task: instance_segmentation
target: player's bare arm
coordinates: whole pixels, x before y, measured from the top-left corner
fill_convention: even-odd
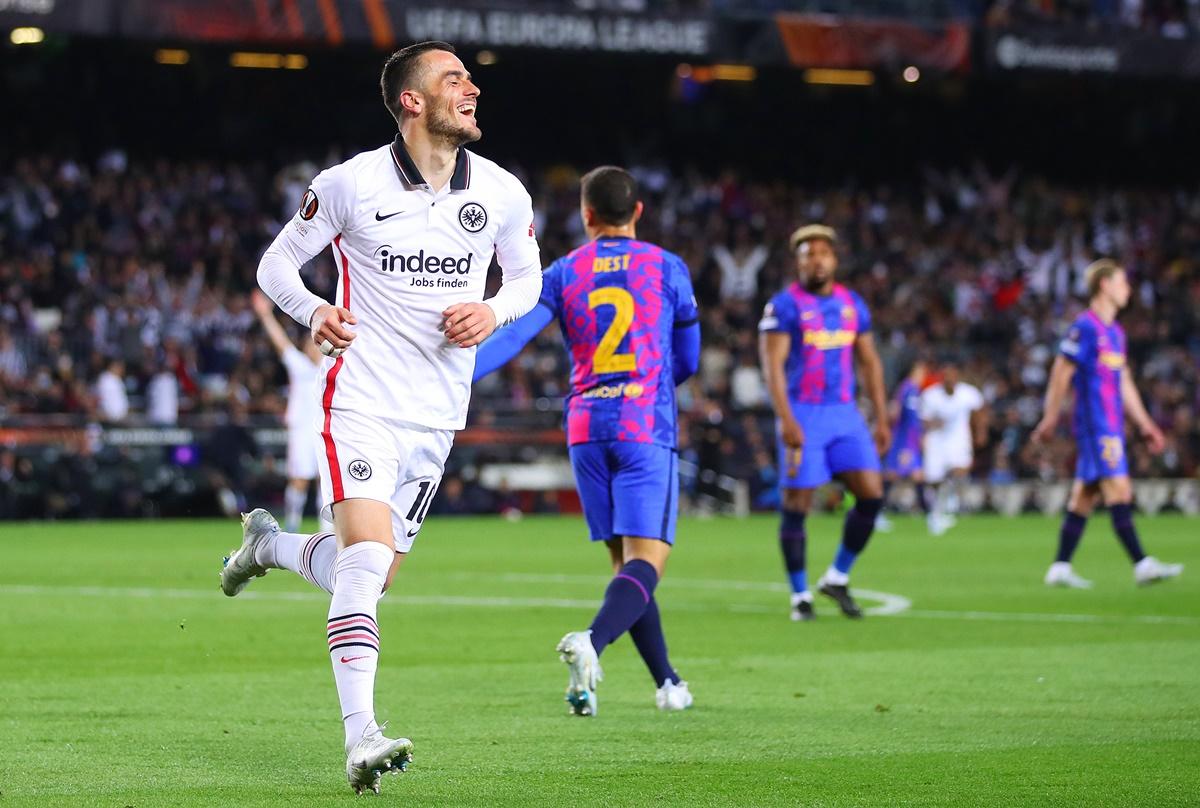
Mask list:
[[[788,465],[793,473],[800,465],[804,441],[803,430],[793,414],[787,393],[785,366],[791,347],[791,336],[781,332],[765,332],[760,335],[760,361],[763,369],[772,406],[776,414],[780,436],[788,450]]]
[[[877,351],[872,333],[860,333],[855,340],[854,348],[856,360],[869,398],[874,411],[874,419],[873,436],[877,450],[881,455],[888,450],[891,442],[891,428],[888,422],[886,392],[884,384],[882,363]]]
[[[1146,409],[1132,377],[1132,371],[1127,367],[1121,375],[1121,398],[1126,411],[1151,451],[1155,454],[1161,453],[1165,447],[1165,438],[1161,430],[1153,420]]]
[[[1055,358],[1051,369],[1050,378],[1045,396],[1043,417],[1031,434],[1031,440],[1035,443],[1043,443],[1052,437],[1057,427],[1063,404],[1076,370],[1075,363],[1067,357],[1060,355]]]

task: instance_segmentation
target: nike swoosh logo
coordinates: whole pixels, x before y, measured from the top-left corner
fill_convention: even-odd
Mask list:
[[[377,211],[375,215],[376,221],[383,221],[396,215],[400,215],[404,211],[399,211],[385,215],[381,215],[381,211]]]
[[[363,656],[347,657],[343,656],[340,660],[342,664],[343,663],[348,663],[353,661],[367,658],[367,656]]]
[[[419,532],[420,528],[418,527],[417,529],[410,531],[406,534],[408,538],[412,538],[413,537]]]

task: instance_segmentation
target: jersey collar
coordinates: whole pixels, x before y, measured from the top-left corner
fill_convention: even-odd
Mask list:
[[[413,186],[428,185],[427,181],[423,177],[410,156],[401,135],[397,134],[390,148],[394,163],[401,178],[408,185]],[[459,147],[457,154],[454,172],[450,181],[450,190],[455,191],[465,190],[469,188],[470,180],[470,163],[469,154],[466,149]]]

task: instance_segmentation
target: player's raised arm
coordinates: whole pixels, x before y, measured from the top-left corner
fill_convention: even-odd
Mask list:
[[[877,451],[881,454],[886,452],[891,442],[891,432],[888,416],[886,393],[883,376],[883,367],[875,345],[872,333],[868,331],[858,334],[854,344],[855,357],[862,374],[864,385],[874,410],[875,422],[873,433]]]
[[[358,321],[348,309],[334,306],[308,290],[299,274],[300,268],[319,253],[341,233],[352,212],[356,190],[355,176],[342,165],[327,169],[317,176],[306,193],[294,218],[280,232],[261,258],[257,274],[258,285],[284,311],[300,323],[311,329],[314,342],[327,354],[339,353],[349,347],[355,336],[344,324]]]
[[[282,357],[289,348],[293,347],[283,328],[279,323],[274,314],[274,306],[270,299],[260,291],[256,290],[251,294],[252,306],[273,346]]]
[[[1125,410],[1152,452],[1156,454],[1162,452],[1165,447],[1165,438],[1161,430],[1153,420],[1146,409],[1132,377],[1132,369],[1127,365],[1121,373],[1120,393]]]

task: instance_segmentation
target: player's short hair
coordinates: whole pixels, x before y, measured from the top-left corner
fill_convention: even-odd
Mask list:
[[[584,205],[593,210],[601,221],[610,225],[625,225],[634,217],[639,199],[639,190],[637,181],[629,172],[622,168],[610,165],[597,167],[584,175],[581,180],[581,194]]]
[[[837,235],[834,229],[826,225],[814,223],[802,226],[795,230],[790,237],[789,243],[793,253],[805,242],[817,239],[824,239],[832,245],[837,243]]]
[[[456,53],[454,46],[442,41],[427,41],[410,45],[394,52],[386,60],[382,70],[380,82],[383,101],[389,111],[398,122],[402,111],[399,99],[401,92],[414,86],[422,76],[420,65],[420,57],[427,52],[437,50]]]
[[[1120,264],[1111,259],[1100,259],[1089,265],[1085,271],[1086,284],[1089,298],[1094,298],[1099,294],[1101,283],[1105,280],[1125,270]]]

